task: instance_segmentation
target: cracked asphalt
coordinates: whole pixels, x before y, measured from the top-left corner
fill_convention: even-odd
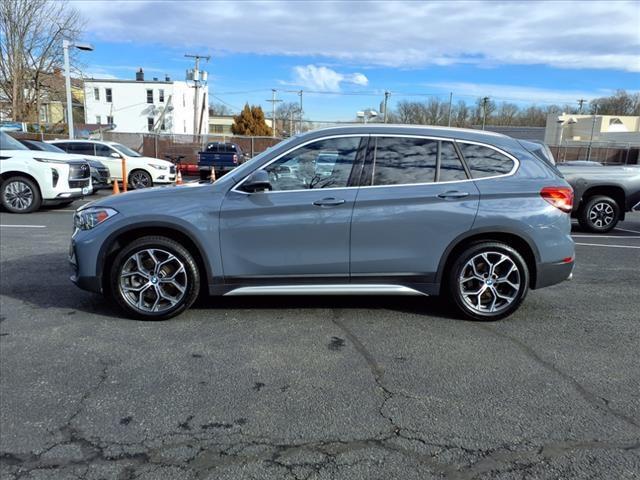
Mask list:
[[[634,214],[607,236],[589,236],[576,228],[577,262],[574,281],[530,293],[519,312],[501,322],[479,323],[461,320],[443,303],[434,298],[380,297],[213,298],[204,300],[176,320],[148,323],[124,319],[110,302],[70,285],[66,257],[73,213],[51,210],[25,216],[0,214],[0,478],[5,479],[435,479],[640,479],[640,214]]]

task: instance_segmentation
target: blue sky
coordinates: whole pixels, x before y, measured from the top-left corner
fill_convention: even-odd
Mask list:
[[[480,95],[521,104],[575,103],[578,98],[588,99],[610,94],[617,89],[640,92],[640,2],[508,2],[486,1],[462,2],[161,2],[140,0],[127,2],[72,2],[89,21],[83,38],[94,43],[96,51],[81,56],[83,74],[96,77],[134,78],[136,68],[143,67],[148,77],[169,75],[180,81],[193,61],[184,57],[185,52],[209,54],[213,57],[207,65],[210,95],[236,108],[247,102],[269,108],[272,87],[278,89],[278,98],[297,102],[298,96],[285,90],[303,90],[305,117],[314,120],[351,120],[357,110],[370,107],[377,108],[386,89],[392,92],[391,105],[400,100],[427,100],[429,93],[446,99],[452,90],[455,101],[462,99],[471,102]]]

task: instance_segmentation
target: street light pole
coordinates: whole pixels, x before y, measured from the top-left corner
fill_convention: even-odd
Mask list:
[[[71,88],[70,73],[69,50],[70,42],[64,38],[63,41],[64,65],[65,71],[65,87],[66,91],[67,113],[68,135],[69,139],[74,139],[74,125],[73,118],[72,101]]]
[[[74,139],[73,108],[72,107],[71,81],[70,72],[69,47],[73,47],[85,51],[93,51],[94,47],[90,44],[73,42],[73,43],[66,39],[63,39],[63,47],[65,75],[65,83],[67,107],[67,119],[69,139]]]

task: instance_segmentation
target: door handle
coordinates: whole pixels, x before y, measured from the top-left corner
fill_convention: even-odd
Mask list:
[[[345,203],[345,199],[338,199],[331,197],[330,198],[326,198],[319,200],[314,201],[313,203],[315,206],[326,207],[337,206]]]
[[[463,198],[469,196],[469,192],[455,191],[447,191],[436,195],[440,198],[445,199],[456,199]]]

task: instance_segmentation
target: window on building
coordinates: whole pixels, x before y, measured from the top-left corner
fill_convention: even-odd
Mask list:
[[[164,91],[165,90],[161,89],[159,91],[159,101],[160,103],[164,103]]]
[[[94,95],[94,99],[97,101],[101,100],[100,99],[100,92],[99,88],[95,88],[93,89]]]
[[[452,143],[450,142],[441,142],[440,157],[440,162],[439,181],[442,182],[466,180],[467,176],[461,161]]]
[[[111,103],[112,101],[112,89],[110,88],[106,88],[108,89],[105,89],[106,102]]]
[[[438,141],[420,138],[400,137],[378,137],[376,141],[376,148],[373,178],[373,185],[400,185],[435,182],[435,177],[438,146]]]
[[[101,125],[101,117],[102,116],[98,115],[96,117],[96,124]]]
[[[153,131],[154,127],[154,118],[152,117],[148,117],[147,119],[148,131],[151,132]]]
[[[514,168],[514,161],[508,157],[492,148],[480,145],[459,142],[460,149],[473,178],[479,178],[507,174]]]
[[[214,125],[213,124],[211,133],[223,133],[224,129],[223,125]]]
[[[164,117],[161,124],[161,130],[164,131],[166,130],[166,125]]]
[[[107,116],[107,124],[111,125],[115,123],[114,122],[113,116]]]
[[[185,134],[187,132],[186,125],[186,120],[183,120],[183,128]]]
[[[146,92],[146,103],[152,104],[153,102],[153,90],[151,89],[147,89]]]

